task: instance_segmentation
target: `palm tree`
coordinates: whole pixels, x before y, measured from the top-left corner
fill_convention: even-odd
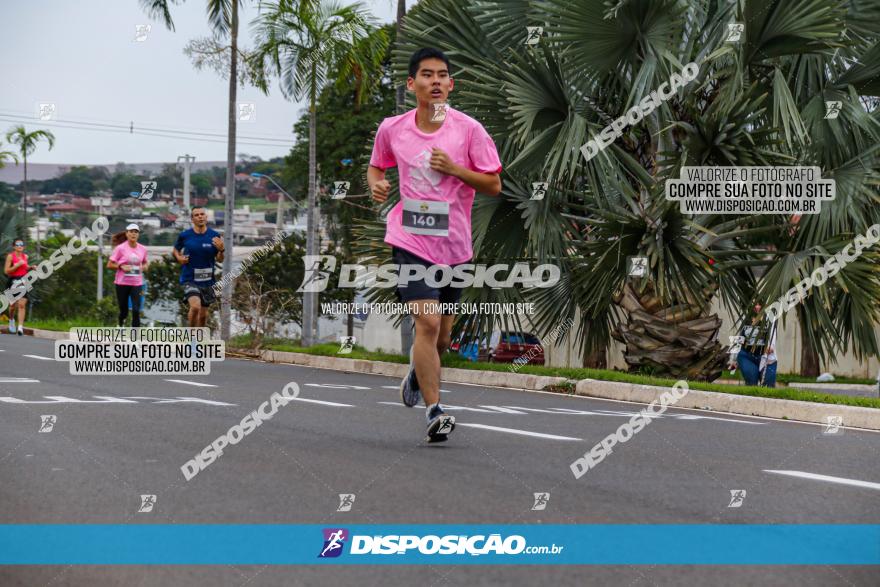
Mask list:
[[[231,274],[232,267],[234,194],[235,196],[236,128],[236,108],[238,73],[238,49],[239,7],[243,0],[207,0],[207,9],[210,25],[216,36],[223,38],[228,38],[230,43],[228,109],[227,165],[226,170],[226,194],[224,210],[224,246],[229,253],[225,257],[223,263],[223,274]],[[159,18],[171,31],[175,29],[169,5],[179,0],[140,0],[141,5],[151,18]],[[221,299],[221,336],[225,341],[230,335],[231,297],[232,293],[231,282],[227,282],[224,287]]]
[[[14,205],[0,202],[0,255],[5,260],[6,253],[12,249],[12,242],[21,236],[20,212]]]
[[[4,168],[6,160],[13,160],[17,165],[19,161],[17,153],[10,151],[6,151],[2,150],[2,144],[0,144],[0,169]]]
[[[317,99],[321,89],[333,80],[339,85],[355,82],[355,108],[372,94],[372,90],[379,82],[382,60],[388,45],[388,37],[384,30],[376,28],[366,8],[360,2],[344,7],[334,1],[317,3],[281,0],[262,4],[263,11],[255,21],[257,44],[252,61],[254,70],[260,72],[258,86],[268,93],[268,74],[278,74],[284,97],[296,100],[308,99],[310,117],[309,126],[309,173],[308,186],[307,255],[316,255],[318,250],[316,239],[317,228],[316,167],[315,139],[317,126],[316,111]],[[310,346],[313,342],[318,302],[316,293],[306,292],[303,301],[303,346]]]
[[[40,141],[46,140],[50,151],[54,147],[55,137],[50,131],[44,130],[37,130],[29,133],[22,124],[10,129],[7,133],[6,140],[11,143],[17,145],[23,162],[23,195],[22,199],[23,221],[25,228],[28,226],[27,219],[27,157],[35,152]],[[40,241],[38,235],[37,242],[37,253],[40,254]]]
[[[540,291],[486,290],[464,292],[466,301],[535,301],[539,311],[533,321],[542,335],[576,314],[582,318],[577,336],[586,358],[605,353],[611,336],[626,344],[625,359],[631,368],[709,381],[719,376],[726,349],[718,341],[721,322],[709,309],[715,299],[736,316],[758,298],[765,302],[780,295],[854,234],[880,219],[876,193],[880,113],[871,97],[878,94],[879,8],[848,0],[744,0],[738,3],[714,0],[633,0],[615,3],[599,0],[499,1],[423,0],[407,14],[403,45],[394,54],[395,75],[405,76],[408,55],[420,46],[433,45],[450,55],[457,87],[450,99],[481,121],[497,144],[505,166],[502,198],[477,197],[472,215],[476,262],[555,262],[563,269],[560,284]],[[837,182],[837,200],[823,203],[822,215],[805,217],[794,232],[789,217],[684,215],[664,197],[664,183],[686,166],[817,165]],[[857,353],[876,354],[878,276],[874,257],[864,255],[802,306],[804,331],[821,358],[852,345]],[[588,162],[578,148],[691,61],[701,65],[698,77]],[[361,229],[363,254],[384,255],[381,223],[365,223]],[[459,320],[455,327],[483,334],[508,319],[483,316]],[[650,273],[642,280],[628,277],[628,257],[647,257]],[[842,99],[847,120],[824,120],[824,100]],[[728,23],[747,22],[742,42],[725,42]],[[529,186],[539,180],[551,184],[545,199],[531,202]],[[536,47],[527,46],[525,25],[543,26],[543,35]]]

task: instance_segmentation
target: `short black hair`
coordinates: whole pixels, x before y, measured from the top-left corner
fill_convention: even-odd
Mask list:
[[[206,210],[205,206],[194,206],[191,210],[191,219],[194,214],[195,210],[200,209],[205,209],[206,212]]]
[[[425,59],[435,58],[441,60],[445,63],[451,76],[451,69],[449,61],[446,55],[441,51],[433,47],[423,47],[414,52],[411,57],[409,63],[409,77],[415,77],[418,72],[421,61]]]

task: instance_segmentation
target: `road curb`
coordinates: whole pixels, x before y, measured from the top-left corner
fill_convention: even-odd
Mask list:
[[[674,407],[704,409],[713,411],[823,424],[827,424],[829,416],[840,416],[844,426],[880,431],[880,410],[863,407],[748,396],[690,389],[686,396],[676,403]],[[255,358],[270,362],[333,369],[347,372],[372,374],[403,378],[408,372],[408,365],[360,359],[355,359],[270,350],[261,350]],[[491,371],[473,370],[443,367],[441,377],[444,382],[473,384],[539,391],[549,386],[566,383],[567,378]],[[669,388],[637,384],[588,379],[577,381],[574,394],[581,396],[644,403],[656,401]],[[58,340],[68,339],[69,333],[26,328],[25,333],[34,337]]]
[[[409,371],[409,365],[359,359],[352,359],[300,353],[266,350],[261,350],[259,357],[267,362],[282,363],[290,363],[305,366],[325,368],[358,373],[364,373],[388,376],[402,379]],[[442,381],[448,383],[463,383],[481,385],[492,385],[502,387],[531,390],[542,390],[549,385],[560,385],[568,380],[563,377],[555,377],[526,374],[506,373],[494,371],[473,370],[443,367],[441,374]]]
[[[875,430],[880,430],[880,410],[862,407],[730,394],[690,389],[686,396],[676,403],[674,407],[704,409],[729,413],[815,423],[827,424],[829,416],[840,416],[844,426]],[[670,388],[629,383],[587,379],[578,381],[575,388],[576,395],[643,403],[650,403],[659,399]]]
[[[25,327],[24,332],[25,335],[46,339],[57,340],[65,340],[69,338],[69,332],[63,331],[52,331]]]

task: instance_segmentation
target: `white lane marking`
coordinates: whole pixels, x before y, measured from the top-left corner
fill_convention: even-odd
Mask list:
[[[119,398],[111,396],[94,395],[100,401],[84,400],[62,396],[44,396],[47,401],[43,400],[24,400],[12,397],[4,396],[0,396],[0,402],[4,403],[21,404],[50,404],[65,403],[88,404],[138,404],[137,399],[154,400],[153,404],[190,403],[195,403],[218,406],[236,406],[237,404],[221,402],[197,398],[185,397],[180,397],[171,399],[140,396],[132,396],[125,398]]]
[[[533,437],[555,440],[576,441],[581,441],[584,439],[535,432],[523,430],[491,426],[482,424],[466,423],[457,423],[458,426],[462,426],[509,433],[514,434]]]
[[[872,489],[880,490],[880,483],[824,475],[800,471],[788,470],[763,470],[766,472],[781,475],[803,478],[807,479],[834,483]]]
[[[54,358],[30,354],[25,354],[21,356],[41,360],[54,361]]]
[[[292,398],[291,402],[292,401],[297,401],[304,402],[313,403],[331,406],[342,407],[355,407],[354,405],[348,404],[319,400],[302,398],[297,398]]]
[[[399,386],[385,385],[380,387],[387,389],[399,390]],[[450,390],[439,389],[441,390],[438,390],[442,393],[450,393]]]
[[[351,389],[368,390],[371,388],[362,386],[355,385],[333,384],[326,384],[306,383],[305,386],[322,388],[329,389]]]
[[[477,408],[462,406],[456,406],[443,403],[442,407],[445,410],[460,410],[476,412],[481,413],[493,414],[502,413],[497,411],[486,409]],[[380,401],[379,404],[391,405],[395,406],[408,407],[399,402]]]
[[[195,386],[202,387],[217,387],[217,385],[189,381],[176,379],[165,379],[165,381],[173,382],[178,383]]]
[[[39,383],[39,380],[26,378],[4,377],[0,377],[0,383]]]

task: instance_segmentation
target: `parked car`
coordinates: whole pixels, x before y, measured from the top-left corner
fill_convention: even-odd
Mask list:
[[[489,355],[488,341],[484,339],[480,345],[471,337],[465,337],[465,340],[457,339],[450,344],[449,350],[457,354],[474,362],[479,361],[488,361]]]
[[[544,351],[539,339],[534,334],[505,331],[496,331],[490,340],[489,347],[489,362],[514,362],[520,364],[544,365]]]

